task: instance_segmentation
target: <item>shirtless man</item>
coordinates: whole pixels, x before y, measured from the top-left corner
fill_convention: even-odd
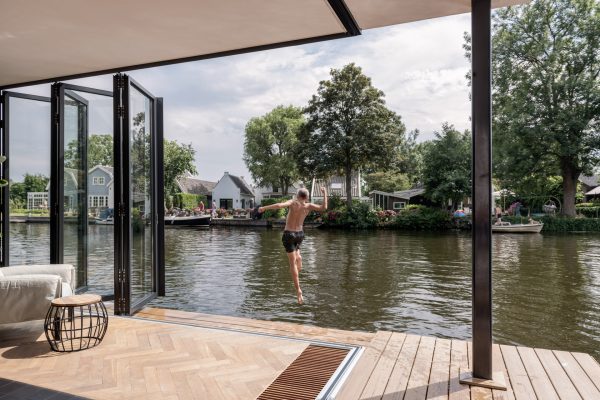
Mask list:
[[[259,213],[269,210],[284,208],[289,208],[287,216],[285,228],[282,238],[283,245],[286,251],[288,258],[290,270],[296,291],[298,303],[303,304],[303,297],[299,282],[299,273],[302,268],[302,258],[300,252],[300,246],[304,238],[303,225],[306,216],[312,211],[317,211],[321,212],[327,210],[327,193],[324,187],[320,188],[324,198],[323,204],[319,205],[308,202],[309,193],[305,188],[299,189],[295,199],[259,208]]]

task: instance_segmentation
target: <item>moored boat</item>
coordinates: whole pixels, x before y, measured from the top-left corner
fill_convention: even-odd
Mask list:
[[[525,224],[512,224],[509,222],[501,222],[500,224],[496,224],[492,225],[492,232],[501,233],[540,233],[542,229],[544,224],[537,222]]]
[[[211,218],[211,215],[192,215],[190,216],[165,216],[165,227],[172,226],[209,226]]]

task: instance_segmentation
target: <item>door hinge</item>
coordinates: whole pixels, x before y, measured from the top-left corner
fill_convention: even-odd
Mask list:
[[[117,74],[116,77],[116,83],[117,89],[124,89],[125,87],[125,75],[121,74]]]
[[[121,105],[122,106],[117,106],[116,113],[118,118],[124,118],[125,116],[125,107]]]
[[[4,120],[0,120],[0,129],[4,129]]]

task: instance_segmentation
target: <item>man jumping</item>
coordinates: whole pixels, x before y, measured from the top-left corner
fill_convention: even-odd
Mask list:
[[[320,187],[324,198],[323,203],[320,205],[307,202],[309,195],[307,189],[300,188],[295,198],[288,201],[258,208],[259,213],[269,210],[285,208],[289,208],[287,216],[285,228],[282,238],[283,245],[287,253],[290,269],[297,295],[297,299],[299,304],[303,303],[302,291],[299,282],[299,273],[302,268],[302,258],[300,252],[300,246],[304,238],[303,225],[306,216],[312,211],[317,211],[321,212],[327,210],[327,193],[324,187]]]

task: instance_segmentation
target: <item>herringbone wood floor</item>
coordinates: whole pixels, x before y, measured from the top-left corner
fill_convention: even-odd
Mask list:
[[[123,318],[111,317],[108,332],[102,344],[95,348],[75,353],[52,353],[42,334],[34,341],[19,344],[16,340],[0,341],[0,377],[36,386],[94,399],[254,399],[307,347],[306,343],[263,336]]]

